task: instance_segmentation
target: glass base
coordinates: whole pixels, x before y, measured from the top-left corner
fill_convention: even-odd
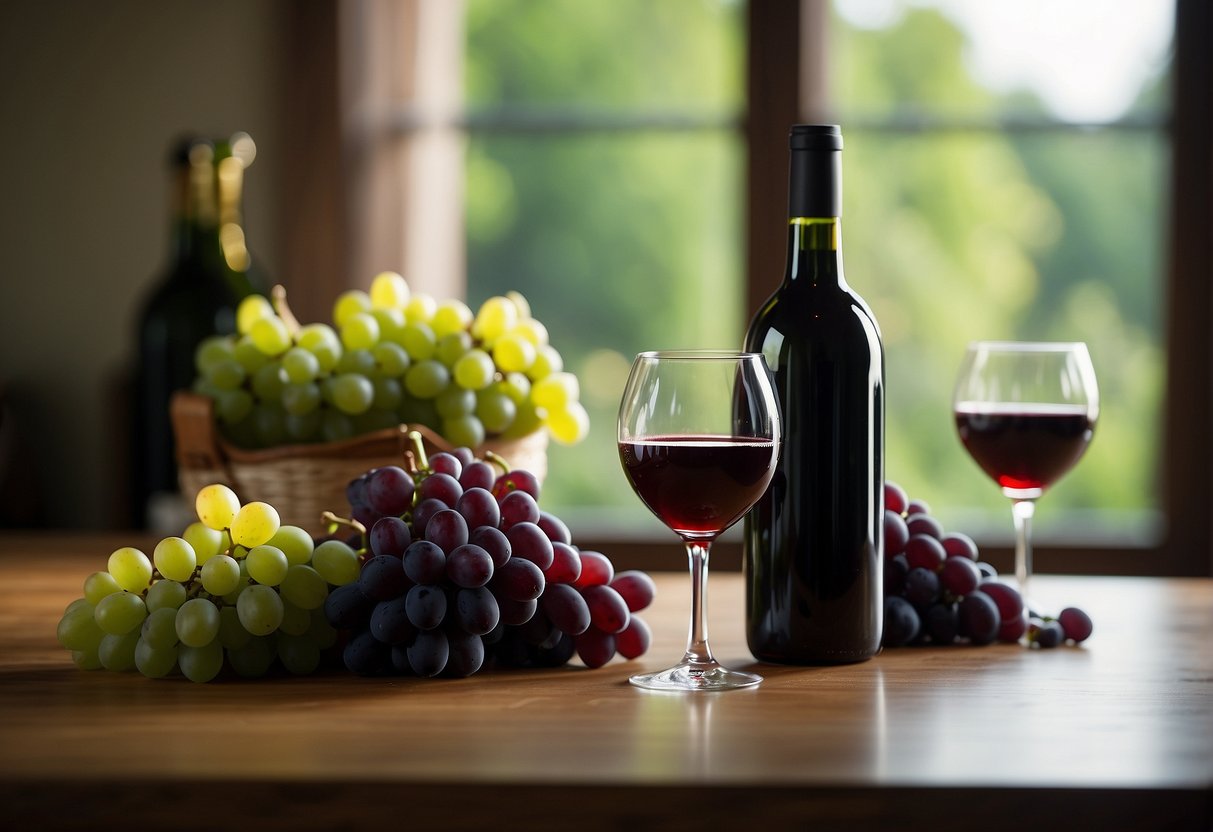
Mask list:
[[[755,674],[730,670],[716,663],[695,663],[685,662],[670,668],[652,673],[632,675],[629,681],[638,687],[655,690],[680,691],[720,691],[754,686],[763,681],[762,677]]]

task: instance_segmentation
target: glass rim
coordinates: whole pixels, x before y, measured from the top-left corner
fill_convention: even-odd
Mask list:
[[[636,355],[636,359],[651,360],[655,359],[670,360],[703,360],[707,359],[724,360],[751,360],[755,358],[762,358],[762,353],[742,350],[716,349],[672,349],[670,350],[656,350],[642,351]]]
[[[1003,340],[980,340],[968,342],[967,350],[971,352],[981,350],[1011,352],[1066,352],[1079,348],[1086,350],[1088,345],[1083,341],[1025,341]]]

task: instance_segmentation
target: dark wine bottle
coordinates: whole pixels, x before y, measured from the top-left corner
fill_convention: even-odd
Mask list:
[[[134,527],[158,529],[173,522],[180,502],[170,414],[170,398],[176,390],[190,387],[196,375],[194,355],[197,344],[210,335],[232,333],[235,329],[235,311],[240,299],[249,293],[248,285],[226,267],[218,233],[214,147],[209,141],[191,138],[180,141],[170,156],[173,201],[169,266],[142,307],[138,321],[132,418],[131,520]]]
[[[762,353],[772,374],[784,427],[777,471],[767,491],[745,518],[744,528],[744,565],[746,572],[746,626],[749,649],[759,660],[792,664],[827,664],[863,661],[877,653],[882,634],[883,475],[884,408],[883,350],[878,325],[868,306],[844,281],[841,247],[841,131],[836,125],[796,125],[791,130],[788,255],[784,281],[756,314],[746,334],[746,350]]]
[[[250,248],[244,228],[243,196],[245,175],[256,155],[256,146],[249,133],[239,132],[215,143],[215,161],[219,241],[225,266],[229,272],[229,281],[246,293],[254,293],[269,297],[271,286],[263,265]]]

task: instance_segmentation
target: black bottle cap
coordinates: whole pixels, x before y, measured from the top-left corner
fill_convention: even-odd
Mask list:
[[[790,136],[790,149],[795,150],[802,150],[839,151],[843,150],[843,143],[840,125],[815,125],[801,124],[792,126]]]
[[[843,142],[839,125],[793,125],[790,135],[790,157],[789,218],[825,218],[841,216],[841,153]]]

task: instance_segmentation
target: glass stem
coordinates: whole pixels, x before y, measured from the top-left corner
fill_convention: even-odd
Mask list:
[[[708,636],[706,616],[706,600],[710,541],[686,541],[692,587],[692,600],[691,618],[687,649],[683,659],[684,663],[707,666],[716,664],[708,643]]]
[[[1035,501],[1031,499],[1013,500],[1012,509],[1016,534],[1015,567],[1015,575],[1021,593],[1026,591],[1027,583],[1032,571],[1031,528],[1031,521],[1034,514]]]

